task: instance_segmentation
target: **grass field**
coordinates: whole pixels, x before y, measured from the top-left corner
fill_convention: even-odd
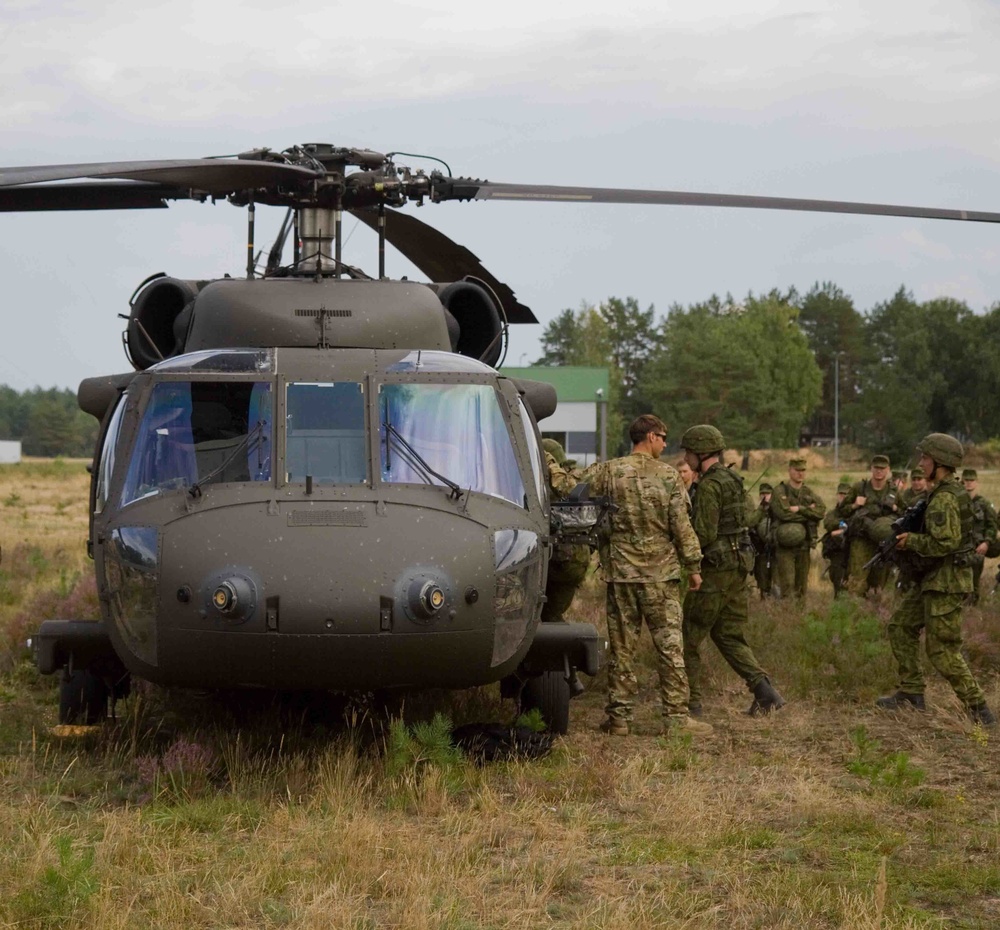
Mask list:
[[[406,701],[403,719],[387,723],[362,702],[348,706],[346,724],[339,706],[232,700],[139,687],[105,731],[83,741],[61,741],[48,734],[56,718],[56,681],[38,676],[23,650],[23,638],[44,618],[94,615],[97,606],[85,553],[87,476],[82,462],[36,462],[0,469],[0,927],[191,928],[635,928],[991,928],[1000,924],[1000,734],[969,725],[947,686],[929,671],[928,713],[893,716],[876,712],[872,699],[894,688],[894,664],[883,634],[892,595],[877,601],[832,600],[817,552],[806,606],[753,602],[749,638],[790,704],[770,719],[747,718],[748,692],[709,648],[706,718],[717,729],[709,739],[660,738],[651,647],[643,651],[637,734],[620,739],[595,731],[603,715],[603,676],[573,706],[573,730],[544,760],[476,766],[449,747],[439,713],[457,723],[514,716],[493,690],[452,695],[420,695]],[[1000,707],[1000,605],[990,596],[995,562],[984,572],[982,605],[966,611],[967,652],[994,708]],[[603,590],[589,581],[571,613],[603,626]],[[841,472],[814,468],[806,480],[829,501]],[[981,477],[982,493],[1000,500],[1000,473]]]

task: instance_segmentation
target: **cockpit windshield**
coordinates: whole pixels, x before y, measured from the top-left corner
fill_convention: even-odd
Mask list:
[[[122,493],[122,505],[168,490],[193,487],[210,481],[231,482],[255,482],[271,480],[272,412],[271,383],[246,381],[170,381],[155,384],[147,402],[131,457]]]
[[[494,388],[486,384],[391,383],[380,385],[379,396],[381,466],[382,481],[389,483],[417,483],[450,486],[503,498],[523,507],[527,507],[525,490],[507,429]]]

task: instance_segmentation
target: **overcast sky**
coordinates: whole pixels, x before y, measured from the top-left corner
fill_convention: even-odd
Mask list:
[[[678,2],[552,3],[520,0],[480,7],[451,1],[303,6],[296,11],[262,2],[89,3],[61,0],[5,0],[0,12],[0,165],[206,156],[315,141],[439,156],[457,173],[498,181],[657,188],[855,200],[1000,211],[997,165],[1000,142],[999,6],[986,0],[845,2]],[[696,208],[492,203],[425,206],[418,215],[469,247],[545,323],[564,309],[628,295],[660,311],[728,292],[736,295],[833,280],[865,311],[904,284],[920,301],[947,294],[981,310],[1000,300],[1000,228],[975,224]],[[128,369],[119,341],[129,297],[142,279],[160,270],[185,279],[244,273],[244,212],[227,205],[180,204],[161,211],[0,215],[0,275],[4,289],[0,385],[76,387],[81,378]],[[377,270],[374,236],[348,222],[347,262]],[[541,326],[515,328],[507,364],[527,363],[537,357]],[[281,213],[260,209],[257,244],[267,249]],[[392,275],[414,274],[398,257],[388,264]]]

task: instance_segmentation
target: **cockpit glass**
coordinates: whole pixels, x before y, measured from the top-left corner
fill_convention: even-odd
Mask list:
[[[362,383],[354,382],[330,382],[312,383],[288,383],[286,394],[286,434],[285,475],[288,482],[304,482],[307,476],[319,484],[363,484],[368,478],[368,457],[365,422],[365,397]]]
[[[272,391],[270,382],[236,381],[172,381],[156,383],[149,396],[132,453],[122,493],[122,505],[165,491],[183,489],[210,481],[227,482],[258,482],[271,480],[272,414]]]
[[[527,507],[525,490],[507,428],[493,386],[484,384],[389,383],[381,385],[379,393],[381,472],[383,482],[449,485],[502,498],[523,507]]]

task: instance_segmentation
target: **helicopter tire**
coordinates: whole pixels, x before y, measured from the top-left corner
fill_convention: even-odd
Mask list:
[[[94,725],[103,722],[107,717],[108,688],[104,680],[88,669],[78,669],[60,682],[59,715],[59,724],[75,724]]]
[[[520,708],[522,713],[535,709],[539,710],[550,732],[554,734],[567,734],[569,726],[570,687],[563,672],[550,670],[528,679],[524,684],[520,698]]]

